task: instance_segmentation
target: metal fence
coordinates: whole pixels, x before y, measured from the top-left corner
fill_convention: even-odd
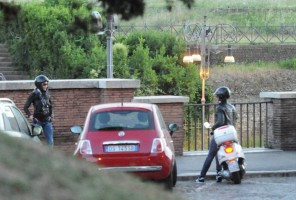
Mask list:
[[[267,143],[268,135],[267,117],[268,115],[268,106],[273,102],[269,101],[262,102],[238,103],[233,104],[236,108],[238,115],[237,123],[236,124],[236,128],[238,135],[239,141],[243,148],[250,148],[263,147]],[[189,151],[206,150],[208,149],[210,137],[209,136],[210,130],[202,128],[202,104],[185,104],[185,111],[184,115],[185,119],[184,128],[185,128],[184,151]],[[205,121],[209,121],[212,125],[214,122],[214,117],[215,109],[217,104],[205,104]]]
[[[296,42],[296,26],[244,26],[233,26],[236,30],[236,34],[233,40],[232,44],[248,45],[251,44],[290,44]],[[126,26],[118,25],[116,31],[114,35],[115,37],[120,36],[126,36],[131,33],[137,31],[143,32],[152,31],[166,32],[167,33],[173,34],[177,37],[184,38],[184,30],[187,24],[178,24],[156,25],[149,25],[145,23],[141,25],[134,25]],[[229,42],[224,38],[229,38],[229,34],[233,36],[232,30],[226,28],[221,24],[215,26],[216,32],[219,33],[214,36],[212,40],[213,44],[228,44]],[[196,24],[196,28],[201,25]]]

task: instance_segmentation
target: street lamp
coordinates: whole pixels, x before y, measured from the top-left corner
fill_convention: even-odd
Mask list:
[[[222,29],[224,30],[220,32],[220,43],[228,43],[233,42],[236,38],[236,31],[234,27],[228,24],[216,25],[212,31],[210,26],[209,28],[206,23],[206,16],[204,16],[204,20],[202,25],[198,24],[190,25],[190,24],[185,27],[184,32],[186,42],[194,41],[196,45],[196,48],[200,49],[200,55],[194,54],[191,59],[187,56],[186,61],[200,61],[200,77],[202,81],[202,93],[201,97],[202,111],[202,149],[204,149],[204,138],[205,128],[203,125],[205,121],[205,81],[209,78],[210,70],[210,47],[211,47],[210,43],[216,32],[218,28]],[[227,55],[224,60],[225,63],[234,63],[234,58],[231,53],[231,46],[232,45],[228,44],[228,51]],[[227,27],[232,29],[230,32],[222,27]],[[218,42],[218,38],[216,42]],[[184,63],[184,58],[183,61]]]
[[[114,34],[117,21],[117,19],[115,15],[111,14],[107,14],[106,19],[107,22],[107,26],[105,30],[104,31],[100,31],[96,34],[99,35],[101,35],[106,34],[107,44],[107,78],[113,78],[113,34]],[[100,30],[102,27],[102,21],[101,16],[98,11],[93,11],[92,13],[92,17],[97,21],[94,23],[98,23],[98,26]]]
[[[107,27],[106,31],[107,43],[107,78],[113,78],[113,42],[112,38],[113,34],[113,15],[109,14],[107,16]]]

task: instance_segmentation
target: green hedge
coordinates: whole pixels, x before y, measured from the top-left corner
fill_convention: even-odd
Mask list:
[[[14,59],[14,65],[23,70],[29,72],[32,78],[41,73],[47,74],[50,78],[62,79],[83,78],[106,78],[106,37],[97,35],[92,32],[92,28],[90,16],[91,11],[95,9],[82,0],[46,0],[42,2],[15,5],[11,4],[15,8],[19,8],[17,14],[12,15],[7,21],[7,14],[2,10],[0,23],[2,36],[1,40],[6,41],[9,45],[11,53]],[[141,80],[141,88],[137,91],[137,95],[178,95],[189,96],[191,102],[200,103],[201,86],[198,69],[195,64],[186,65],[181,61],[184,54],[185,46],[184,40],[179,40],[171,34],[150,31],[145,33],[136,32],[131,34],[126,37],[116,38],[113,48],[114,78],[132,78]],[[206,96],[208,103],[212,95],[209,87]]]

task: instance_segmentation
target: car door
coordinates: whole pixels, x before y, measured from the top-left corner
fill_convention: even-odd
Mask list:
[[[20,132],[21,132],[29,136],[33,134],[31,134],[31,129],[30,125],[25,117],[18,108],[17,108],[13,106],[11,106],[11,109],[14,115],[20,130]]]
[[[25,138],[30,138],[29,133],[30,135],[30,130],[25,120],[26,120],[22,114],[18,109],[11,105],[7,104],[8,105],[4,105],[3,114],[4,123],[5,125],[4,130],[7,131],[8,131],[9,135],[16,137]]]

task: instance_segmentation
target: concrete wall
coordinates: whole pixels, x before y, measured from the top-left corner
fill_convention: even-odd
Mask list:
[[[273,103],[269,106],[268,113],[268,138],[266,138],[266,146],[270,148],[280,149],[285,150],[296,150],[296,125],[295,121],[296,117],[296,92],[261,92],[260,97],[266,100],[271,100]]]
[[[78,79],[73,80],[51,80],[49,84],[50,93],[53,99],[54,107],[54,118],[53,122],[54,130],[54,137],[55,147],[67,153],[72,153],[74,150],[77,137],[70,133],[70,127],[74,125],[83,125],[85,118],[90,106],[103,103],[120,102],[129,102],[133,101],[140,102],[148,102],[158,104],[164,116],[166,123],[175,122],[181,127],[173,136],[177,155],[182,155],[183,151],[184,130],[183,119],[183,104],[189,101],[188,97],[163,96],[149,97],[134,97],[134,91],[140,87],[140,80],[120,79]],[[0,81],[0,97],[4,97],[12,99],[23,112],[23,107],[28,96],[35,87],[33,80],[27,80],[23,81]],[[33,106],[31,106],[31,110],[33,113]],[[40,138],[44,140],[44,136]]]

